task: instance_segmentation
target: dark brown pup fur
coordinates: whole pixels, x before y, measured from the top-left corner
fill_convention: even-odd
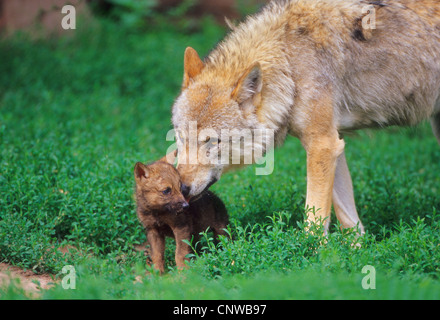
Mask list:
[[[192,251],[190,246],[181,240],[188,240],[194,243],[198,240],[200,232],[205,231],[210,227],[215,237],[228,234],[223,229],[227,227],[229,219],[224,203],[212,192],[207,192],[197,199],[188,203],[184,196],[185,188],[182,184],[179,173],[171,164],[162,161],[157,161],[147,166],[139,162],[135,165],[134,173],[136,185],[137,216],[146,230],[148,243],[150,244],[151,256],[154,267],[162,273],[164,272],[164,262],[165,240],[166,236],[175,238],[176,242],[175,262],[178,268],[183,268],[187,266],[185,263],[186,257]]]

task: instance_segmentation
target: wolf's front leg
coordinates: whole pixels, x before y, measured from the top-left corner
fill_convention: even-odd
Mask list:
[[[313,133],[307,137],[303,141],[307,154],[307,191],[306,206],[309,210],[307,214],[307,222],[310,224],[318,222],[324,224],[324,232],[326,233],[328,229],[331,209],[333,187],[338,156],[343,152],[344,146],[344,141],[339,138],[339,133],[335,130],[323,131],[326,133]]]

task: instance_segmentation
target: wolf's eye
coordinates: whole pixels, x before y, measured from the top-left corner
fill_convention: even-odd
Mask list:
[[[180,132],[179,130],[177,135],[180,141],[182,142],[184,139],[184,137],[181,131]]]
[[[220,139],[213,137],[212,138],[208,136],[205,140],[205,142],[208,148],[218,145],[221,141]]]
[[[169,195],[171,193],[171,189],[172,188],[168,187],[166,189],[161,192],[165,195]]]

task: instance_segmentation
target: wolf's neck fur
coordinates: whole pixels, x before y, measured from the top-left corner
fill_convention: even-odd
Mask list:
[[[257,116],[260,123],[276,132],[276,140],[282,141],[288,126],[290,131],[297,125],[289,124],[295,122],[293,109],[299,104],[308,105],[310,100],[316,99],[316,92],[330,91],[326,88],[333,88],[335,97],[342,95],[334,85],[345,73],[347,68],[353,69],[353,65],[348,63],[351,53],[347,51],[347,45],[359,45],[359,41],[354,38],[356,29],[365,13],[364,7],[370,2],[358,0],[283,0],[271,2],[260,12],[248,18],[234,29],[208,56],[205,60],[208,79],[226,86],[233,87],[242,74],[256,62],[260,63],[263,76],[263,85],[261,105],[257,107]],[[394,10],[399,7],[401,1],[384,0],[373,3],[381,3]],[[363,34],[356,36],[366,38],[371,37],[371,30],[362,30]],[[410,1],[402,0],[401,2],[409,5]],[[353,59],[358,59],[355,52]]]
[[[283,11],[283,6],[269,4],[263,11],[247,19],[233,30],[209,55],[205,60],[207,76],[221,82],[226,86],[233,87],[246,70],[257,62],[261,65],[263,77],[262,102],[256,111],[260,123],[264,123],[266,128],[278,131],[280,127],[285,127],[289,110],[293,104],[294,90],[294,82],[290,73],[289,62],[286,53],[286,34],[284,26],[286,22]]]
[[[279,59],[284,59],[285,53],[282,49],[285,45],[285,30],[283,26],[286,22],[282,9],[275,13],[271,9],[275,5],[268,5],[263,11],[253,16],[248,17],[244,22],[235,27],[232,31],[209,55],[205,60],[207,71],[217,72],[222,71],[222,77],[233,84],[243,73],[248,68],[254,63],[259,62],[264,72],[279,61]]]
[[[301,45],[297,39],[303,41],[313,35],[308,35],[304,38],[298,30],[303,27],[305,34],[312,27],[321,31],[319,35],[322,41],[327,41],[329,37],[323,34],[330,31],[324,14],[314,7],[318,6],[328,10],[338,9],[344,10],[351,20],[360,1],[332,0],[318,0],[314,1],[304,0],[292,0],[290,1],[275,1],[270,3],[260,12],[253,16],[249,17],[242,23],[236,27],[232,31],[205,59],[206,67],[203,73],[214,83],[221,83],[226,86],[233,87],[244,72],[256,62],[260,63],[263,76],[262,104],[257,108],[257,116],[259,120],[266,128],[275,130],[275,138],[278,144],[283,141],[287,131],[289,119],[296,95],[295,74],[300,69],[298,65],[293,65],[295,51],[292,47]],[[307,52],[303,54],[313,55],[313,52]],[[314,63],[303,61],[307,64]],[[300,75],[304,78],[308,75]],[[303,58],[308,59],[308,55]]]

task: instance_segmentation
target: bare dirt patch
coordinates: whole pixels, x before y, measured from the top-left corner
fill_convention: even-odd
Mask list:
[[[41,289],[48,289],[54,285],[56,281],[48,274],[37,275],[33,272],[29,270],[26,271],[18,267],[14,266],[4,263],[0,263],[0,287],[6,287],[10,285],[11,281],[15,282],[19,288],[23,289],[30,298],[38,297]]]

